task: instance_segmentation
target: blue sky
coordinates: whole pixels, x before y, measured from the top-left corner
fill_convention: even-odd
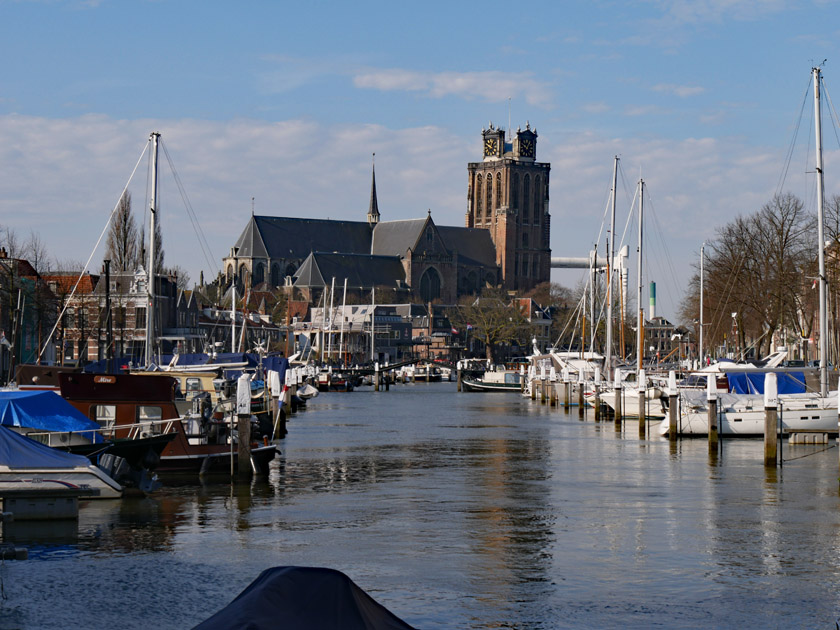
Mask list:
[[[161,168],[165,262],[185,268],[196,281],[200,270],[213,275],[254,209],[259,214],[364,220],[369,197],[371,156],[375,151],[379,206],[384,220],[421,217],[429,209],[438,224],[462,225],[466,208],[467,162],[481,160],[480,132],[490,122],[515,129],[529,121],[539,134],[537,159],[551,163],[552,254],[584,257],[598,239],[611,181],[613,155],[621,156],[622,176],[617,206],[623,226],[638,177],[644,177],[650,197],[645,280],[657,280],[660,312],[672,317],[702,243],[735,215],[755,212],[776,193],[808,86],[810,68],[825,59],[824,76],[829,95],[840,71],[840,6],[834,1],[795,2],[730,0],[614,2],[355,2],[257,2],[0,0],[0,208],[0,222],[25,239],[34,230],[58,261],[86,261],[152,130],[160,133],[211,251],[204,257],[166,161]],[[809,151],[813,150],[811,105],[807,105],[785,188],[810,201]],[[826,116],[824,132],[827,195],[837,194],[838,135]],[[139,221],[146,199],[146,170],[142,165],[129,186]],[[574,287],[581,274],[555,271],[553,279]]]

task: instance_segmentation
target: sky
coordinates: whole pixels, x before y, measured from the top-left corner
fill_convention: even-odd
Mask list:
[[[645,180],[643,282],[657,282],[658,313],[675,320],[686,286],[698,263],[701,244],[735,217],[756,212],[778,192],[793,192],[814,210],[812,67],[822,64],[824,81],[823,142],[826,196],[839,193],[840,145],[831,100],[833,84],[840,85],[840,3],[832,0],[706,0],[474,2],[325,2],[149,0],[0,0],[0,224],[25,241],[35,234],[57,266],[90,261],[92,272],[101,270],[106,224],[125,187],[130,191],[136,221],[148,221],[148,135],[161,133],[159,202],[166,265],[181,267],[194,280],[213,277],[252,214],[365,221],[369,201],[373,155],[381,220],[420,218],[428,212],[439,225],[464,225],[468,163],[482,160],[481,130],[491,123],[512,130],[529,124],[538,132],[537,161],[551,163],[552,256],[584,257],[597,245],[603,254],[614,157],[620,158],[616,221],[630,250],[630,288],[636,287],[636,229],[629,216],[638,179]],[[552,280],[573,288],[584,279],[581,271],[552,270]]]

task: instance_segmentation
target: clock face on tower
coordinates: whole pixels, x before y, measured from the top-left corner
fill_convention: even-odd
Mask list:
[[[524,157],[534,157],[534,144],[533,140],[529,138],[521,139],[520,146],[520,155]]]
[[[497,155],[497,139],[493,138],[485,139],[484,146],[484,156]]]

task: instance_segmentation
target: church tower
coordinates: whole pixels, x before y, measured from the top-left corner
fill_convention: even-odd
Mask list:
[[[518,129],[510,143],[506,142],[505,130],[490,123],[489,128],[482,130],[483,162],[468,163],[468,206],[465,221],[466,227],[489,230],[496,250],[496,261],[501,270],[505,290],[527,291],[550,279],[550,253],[549,176],[550,164],[536,161],[537,132],[527,122],[525,130]]]

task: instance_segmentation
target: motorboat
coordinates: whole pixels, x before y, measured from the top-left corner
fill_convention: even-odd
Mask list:
[[[90,489],[98,491],[91,498],[109,499],[120,498],[123,494],[123,487],[86,457],[54,449],[4,426],[0,426],[0,495],[4,491],[50,492],[59,489]]]
[[[234,469],[238,468],[237,437],[232,429],[233,402],[226,403],[227,407],[213,407],[207,397],[195,399],[195,412],[181,416],[174,401],[175,379],[151,375],[121,374],[83,374],[61,374],[60,379],[61,396],[84,415],[93,419],[116,438],[126,437],[133,431],[139,431],[142,437],[171,433],[177,434],[161,452],[157,472],[189,472],[202,474],[217,471],[229,471],[232,459]],[[257,474],[267,474],[269,464],[276,454],[276,445],[268,443],[268,435],[251,442],[251,467]],[[259,424],[251,423],[257,427],[251,435],[259,437]]]
[[[462,391],[471,392],[520,392],[522,388],[522,379],[524,378],[519,369],[510,369],[503,366],[497,366],[492,369],[486,371],[479,376],[471,377],[462,375],[461,382]]]

